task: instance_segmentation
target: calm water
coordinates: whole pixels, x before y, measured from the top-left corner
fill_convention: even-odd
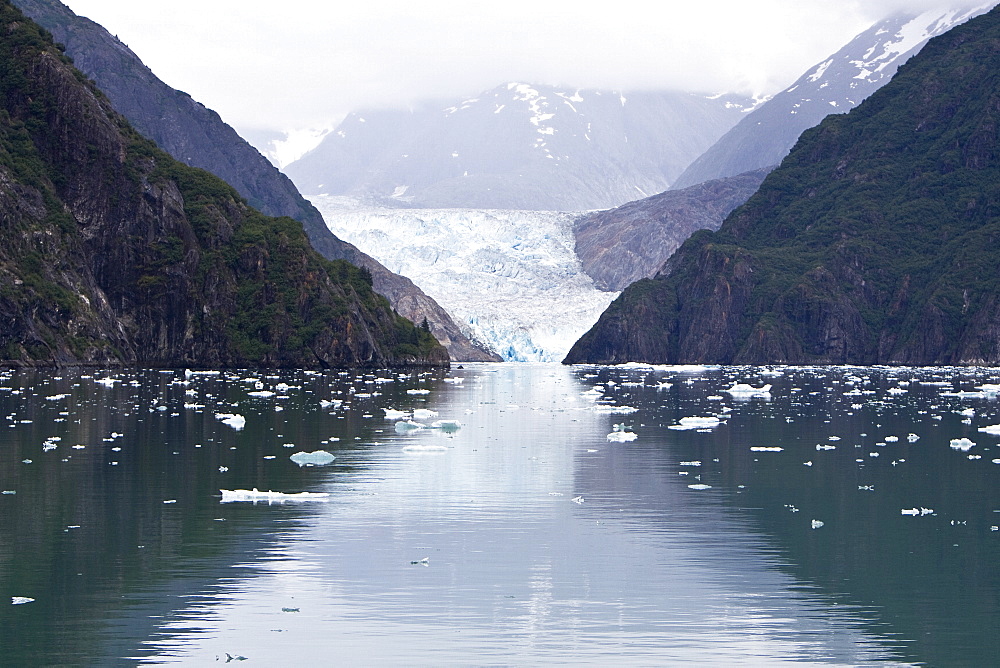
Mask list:
[[[470,365],[444,373],[311,373],[187,375],[183,372],[5,372],[0,380],[0,665],[94,665],[243,663],[247,665],[776,665],[998,665],[1000,616],[1000,436],[978,430],[1000,423],[999,400],[973,388],[1000,382],[1000,369],[607,368],[513,365]],[[329,494],[309,501],[222,503],[221,490],[250,489]],[[735,398],[724,391],[735,382],[773,386],[769,397]],[[300,467],[289,456],[322,449],[337,457],[328,466]],[[406,430],[384,416],[386,409],[413,411],[426,428]],[[721,418],[701,429],[670,429],[684,417]],[[240,414],[246,426],[236,430],[217,414]],[[617,423],[635,440],[609,442]],[[435,420],[457,420],[460,429],[429,428]]]

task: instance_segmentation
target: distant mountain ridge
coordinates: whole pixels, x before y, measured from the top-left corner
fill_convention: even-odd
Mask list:
[[[561,88],[522,83],[506,83],[469,100],[429,104],[413,110],[353,112],[311,152],[286,167],[286,172],[306,195],[345,195],[410,206],[569,211],[608,208],[665,190],[684,168],[741,118],[742,112],[753,103],[749,98],[729,95],[707,96],[681,92],[618,92]]]
[[[970,9],[948,8],[946,2],[938,9],[897,14],[879,22],[857,36],[841,49],[803,75],[789,87],[745,116],[702,155],[695,159],[671,185],[671,189],[681,189],[704,182],[778,164],[792,148],[803,131],[816,125],[831,113],[846,113],[890,80],[900,65],[920,50],[927,40],[995,6],[996,2],[989,2]]]
[[[700,231],[683,244],[656,278],[639,281],[626,289],[567,355],[566,363],[609,363],[626,362],[752,364],[1000,364],[1000,157],[1000,10],[995,9],[933,39],[883,87],[850,113],[831,116],[804,134],[794,149],[745,205],[728,217],[718,232]]]
[[[727,215],[747,200],[757,189],[771,168],[763,168],[745,174],[706,182],[681,190],[671,190],[609,210],[585,214],[574,221],[575,250],[584,270],[594,281],[597,288],[606,291],[620,291],[637,280],[653,277],[676,249],[695,231],[703,229],[717,230]]]
[[[131,50],[97,24],[74,13],[58,0],[14,0],[13,4],[52,33],[56,41],[64,44],[76,67],[94,80],[119,112],[138,130],[180,161],[212,172],[232,185],[250,204],[268,215],[291,217],[301,222],[315,249],[329,259],[343,259],[370,270],[376,291],[387,296],[400,314],[417,322],[427,318],[436,337],[447,346],[454,357],[461,360],[494,360],[495,356],[473,345],[444,310],[408,279],[391,273],[371,257],[333,235],[316,209],[302,197],[291,181],[245,141],[213,111],[198,103],[185,93],[172,89],[157,78]]]

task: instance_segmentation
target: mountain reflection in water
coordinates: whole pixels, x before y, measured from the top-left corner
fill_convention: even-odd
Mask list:
[[[5,420],[0,469],[0,596],[34,598],[34,602],[0,605],[0,646],[9,665],[206,663],[239,657],[281,665],[311,665],[324,656],[346,664],[393,665],[761,663],[986,665],[999,663],[993,631],[998,625],[999,437],[979,429],[1000,423],[996,394],[975,387],[998,382],[1000,369],[574,367],[510,364],[469,366],[449,372],[255,372],[207,374],[155,371],[21,371],[0,373],[0,404]],[[303,503],[223,503],[219,489],[329,493]],[[289,456],[322,449],[336,458],[326,466],[298,466]],[[768,395],[727,394],[736,383],[772,387]],[[246,420],[241,430],[216,417],[239,414]],[[616,425],[636,440],[609,442]],[[976,443],[965,450],[950,445],[961,437]]]

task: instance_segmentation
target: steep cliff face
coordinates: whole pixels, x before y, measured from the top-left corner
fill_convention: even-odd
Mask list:
[[[595,212],[578,218],[574,223],[575,248],[584,270],[601,290],[618,292],[641,278],[652,278],[675,250],[694,232],[701,229],[716,230],[735,208],[747,201],[760,185],[770,168],[766,168],[733,177],[711,181],[677,191],[669,191],[606,211]]]
[[[817,128],[806,132],[781,167],[771,173],[748,203],[730,216],[716,233],[697,232],[672,256],[656,279],[641,281],[625,291],[568,355],[566,362],[619,362],[627,360],[724,363],[993,364],[1000,363],[1000,184],[1000,11],[995,10],[930,41],[888,84],[850,114],[829,117]]]
[[[95,87],[53,46],[47,34],[6,0],[0,2],[0,239],[0,364],[138,364],[154,366],[276,366],[331,367],[400,364],[447,364],[447,354],[430,335],[394,314],[386,301],[372,290],[369,277],[348,263],[327,261],[311,249],[300,223],[289,218],[268,218],[247,205],[235,190],[211,174],[178,163],[132,129]]]
[[[198,103],[185,93],[172,89],[157,78],[131,50],[96,23],[76,15],[58,0],[15,0],[14,5],[53,34],[55,40],[63,45],[79,70],[94,80],[118,112],[125,116],[133,127],[181,162],[210,171],[232,185],[250,205],[271,216],[289,216],[301,222],[315,249],[328,259],[343,259],[368,269],[372,275],[376,291],[386,296],[401,315],[419,323],[426,317],[434,334],[442,341],[446,341],[454,358],[464,360],[493,359],[489,353],[478,348],[465,338],[447,312],[409,280],[390,271],[352,245],[337,238],[329,231],[321,215],[298,191],[292,182],[245,141],[213,111]]]

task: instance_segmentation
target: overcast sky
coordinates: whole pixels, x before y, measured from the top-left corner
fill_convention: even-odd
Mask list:
[[[446,0],[175,0],[166,3],[132,0],[63,0],[73,11],[100,23],[127,44],[166,83],[187,92],[241,130],[298,130],[325,126],[354,109],[404,105],[422,99],[473,95],[508,80],[620,89],[676,88],[709,92],[734,91],[773,94],[880,18],[897,9],[943,3],[917,0],[618,0],[599,2],[572,0],[481,2]]]

